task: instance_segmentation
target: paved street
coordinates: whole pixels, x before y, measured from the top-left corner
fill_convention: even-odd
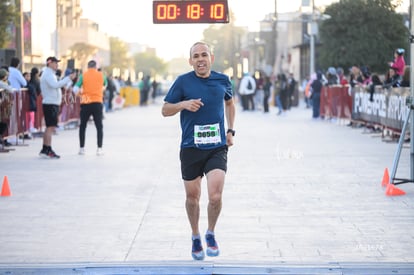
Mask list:
[[[178,159],[180,133],[178,116],[163,119],[160,103],[145,107],[133,107],[107,114],[104,123],[104,156],[96,156],[96,132],[92,123],[88,125],[86,136],[86,156],[78,156],[78,130],[59,131],[53,138],[53,147],[62,157],[58,160],[39,159],[38,155],[42,142],[41,138],[25,141],[26,146],[15,146],[15,151],[0,154],[0,178],[7,176],[12,193],[11,197],[0,197],[0,274],[19,274],[25,270],[32,274],[72,274],[84,271],[88,274],[253,274],[362,274],[392,274],[414,274],[414,185],[410,183],[397,186],[407,193],[403,196],[387,197],[381,183],[385,167],[391,170],[397,143],[381,141],[381,135],[365,133],[364,129],[347,127],[345,122],[312,121],[310,109],[302,107],[294,108],[284,116],[277,116],[274,107],[268,115],[261,112],[237,112],[235,146],[229,150],[229,167],[224,193],[223,209],[215,232],[222,254],[217,258],[208,258],[203,262],[195,262],[190,258],[191,234],[184,207],[184,194]],[[409,178],[409,148],[405,145],[396,177]],[[204,185],[202,200],[200,227],[205,232],[207,199]]]

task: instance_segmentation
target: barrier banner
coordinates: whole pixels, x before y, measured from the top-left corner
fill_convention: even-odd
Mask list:
[[[385,89],[380,86],[377,86],[371,102],[370,99],[370,93],[366,91],[363,87],[354,87],[352,92],[353,96],[353,102],[352,119],[385,126],[387,128],[398,131],[401,131],[407,115],[409,111],[409,109],[406,104],[406,100],[407,96],[410,96],[410,88],[395,88]]]
[[[352,96],[348,93],[349,87],[347,86],[333,85],[335,86],[325,86],[322,88],[320,100],[320,116],[326,118],[333,118],[350,119],[352,111]]]
[[[21,90],[11,94],[2,91],[2,96],[0,99],[0,121],[6,123],[8,127],[1,137],[15,136],[29,131],[26,119],[26,115],[30,109],[30,102],[28,90],[26,88],[22,88]],[[62,96],[62,102],[60,111],[59,122],[64,124],[79,119],[80,109],[80,99],[69,92],[67,94],[63,89]],[[37,98],[37,110],[35,113],[34,127],[40,131],[44,125],[42,102],[42,97],[40,94]]]

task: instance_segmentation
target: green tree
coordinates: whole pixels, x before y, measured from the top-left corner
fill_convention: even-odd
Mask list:
[[[240,27],[234,26],[233,21],[235,20],[230,20],[230,24],[216,25],[210,25],[203,33],[204,41],[213,47],[214,57],[215,55],[215,60],[213,65],[213,69],[221,72],[230,67],[234,68],[239,60],[241,37],[245,34],[246,30]]]
[[[137,73],[141,72],[145,75],[148,75],[155,76],[156,74],[161,75],[165,73],[167,69],[167,65],[163,60],[152,53],[149,53],[145,52],[143,53],[139,53],[135,54],[133,58],[135,62],[135,70]]]
[[[347,68],[352,65],[365,65],[369,67],[371,71],[382,72],[386,71],[389,62],[393,60],[393,53],[396,48],[409,48],[409,30],[405,27],[402,15],[397,14],[395,10],[400,1],[382,0],[342,0],[327,7],[324,13],[330,16],[330,19],[321,22],[320,27],[320,33],[321,45],[318,50],[319,57],[318,60],[323,69],[331,66]]]
[[[16,9],[16,6],[12,4],[12,1],[2,0],[0,0],[0,48],[4,48],[11,38],[10,36],[11,34],[9,31],[10,27],[12,24],[17,25],[19,22],[18,17],[19,19],[19,14]]]
[[[110,66],[109,66],[104,69],[108,72],[112,72],[114,68],[118,68],[122,71],[129,70],[134,65],[133,63],[133,59],[129,56],[129,52],[128,45],[123,41],[116,37],[110,37]]]
[[[71,58],[72,56],[75,60],[80,62],[81,66],[79,67],[84,68],[85,68],[90,57],[94,55],[97,51],[98,49],[95,47],[82,42],[78,42],[78,43],[73,44],[69,49],[71,53]]]

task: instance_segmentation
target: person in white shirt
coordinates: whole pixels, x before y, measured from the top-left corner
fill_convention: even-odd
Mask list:
[[[244,73],[244,75],[240,82],[239,87],[239,93],[241,97],[243,111],[250,110],[255,110],[254,97],[255,92],[256,88],[256,82],[254,78],[250,75],[248,73]]]
[[[61,158],[52,149],[51,145],[53,132],[58,125],[59,108],[62,101],[62,93],[61,88],[67,86],[67,87],[72,85],[72,81],[76,76],[74,72],[71,74],[58,81],[57,79],[56,72],[59,60],[55,57],[48,57],[46,63],[47,67],[43,71],[40,79],[40,83],[42,99],[42,106],[46,127],[43,137],[43,147],[39,154],[42,157],[56,159]]]
[[[27,86],[27,82],[22,73],[18,68],[19,68],[20,64],[20,59],[14,56],[11,60],[9,68],[8,67],[9,73],[8,80],[11,86],[18,91],[22,88]]]

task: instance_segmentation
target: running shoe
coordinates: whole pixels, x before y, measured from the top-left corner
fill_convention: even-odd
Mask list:
[[[48,157],[51,159],[58,159],[61,157],[55,153],[51,148],[48,153]]]
[[[219,254],[219,250],[218,245],[213,234],[206,234],[205,238],[206,238],[207,247],[206,252],[208,256],[213,257],[218,256]]]
[[[40,152],[39,155],[39,156],[44,158],[48,158],[48,150],[43,148]]]
[[[101,156],[105,154],[104,153],[102,149],[103,148],[98,148],[97,150],[97,154],[96,152],[97,156]]]
[[[85,150],[82,146],[79,150],[79,153],[77,154],[81,155],[85,155]]]
[[[194,260],[203,260],[205,255],[204,254],[203,248],[200,239],[194,239],[192,245],[192,256]]]

